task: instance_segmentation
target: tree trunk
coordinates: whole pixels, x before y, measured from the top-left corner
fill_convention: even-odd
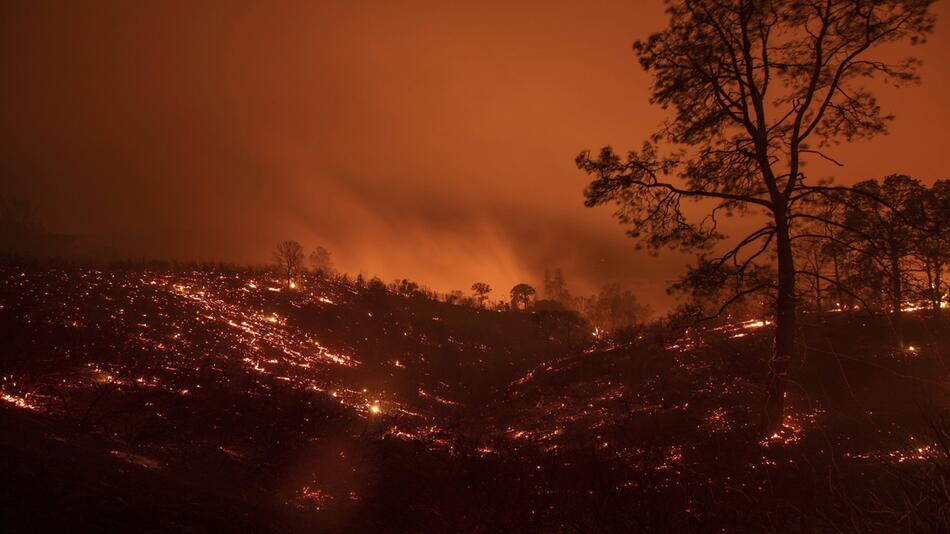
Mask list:
[[[901,272],[899,259],[895,257],[891,261],[891,286],[893,326],[898,353],[904,351],[904,344],[902,322],[902,309],[901,311],[903,297],[902,292]]]
[[[778,290],[775,314],[775,335],[769,363],[769,373],[763,429],[767,437],[782,428],[787,384],[787,374],[793,356],[796,316],[795,293],[795,280],[796,276],[787,220],[784,213],[776,215],[776,229],[778,265]]]
[[[943,299],[942,286],[942,272],[944,267],[941,262],[937,262],[934,267],[935,271],[934,280],[934,314],[939,315]]]
[[[843,293],[841,289],[842,285],[841,282],[837,255],[833,255],[833,261],[835,288],[836,308],[840,311],[846,309],[850,310],[850,306],[843,302],[845,300],[842,295]]]
[[[928,260],[925,265],[926,272],[930,289],[931,308],[934,316],[939,315],[942,299],[942,275],[943,265],[938,261],[932,261]]]
[[[934,287],[934,279],[931,261],[929,259],[925,259],[923,263],[927,286],[927,297],[929,301],[931,309],[935,310],[934,304],[937,298],[935,295]]]

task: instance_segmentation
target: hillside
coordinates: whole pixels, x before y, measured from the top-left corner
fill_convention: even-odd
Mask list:
[[[582,324],[565,315],[477,310],[358,286],[346,279],[310,276],[293,289],[266,274],[247,271],[32,269],[7,267],[0,270],[0,356],[3,477],[0,518],[13,532],[77,526],[98,530],[194,531],[243,530],[591,531],[741,530],[746,531],[933,531],[950,526],[950,509],[942,493],[950,482],[947,460],[949,321],[914,313],[906,336],[916,350],[899,357],[889,353],[883,319],[837,314],[806,316],[800,341],[806,357],[794,371],[785,430],[763,441],[754,432],[771,326],[764,320],[693,331],[679,340],[657,327],[626,343],[591,340]]]

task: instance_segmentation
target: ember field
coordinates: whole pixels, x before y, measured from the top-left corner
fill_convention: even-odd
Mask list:
[[[168,531],[607,531],[799,531],[934,532],[950,528],[948,319],[912,313],[906,336],[914,350],[899,358],[888,352],[886,324],[880,319],[838,314],[804,318],[804,360],[793,370],[789,417],[782,432],[760,441],[755,432],[771,324],[763,320],[723,325],[677,338],[660,327],[643,329],[620,339],[595,339],[557,313],[493,312],[363,288],[346,279],[309,275],[291,289],[267,273],[235,270],[51,269],[7,267],[0,270],[1,485],[0,517],[8,532],[53,529]]]

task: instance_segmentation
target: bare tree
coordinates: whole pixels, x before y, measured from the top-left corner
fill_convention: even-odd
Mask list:
[[[587,206],[616,203],[619,221],[630,225],[629,234],[654,250],[667,246],[708,253],[724,236],[717,231],[717,215],[750,212],[761,214],[765,222],[707,264],[735,279],[725,303],[757,291],[774,289],[776,324],[762,428],[768,434],[782,427],[787,374],[793,354],[796,319],[796,270],[792,248],[795,224],[808,216],[800,207],[808,197],[837,189],[826,184],[808,182],[802,168],[808,157],[836,161],[825,149],[838,142],[871,137],[885,131],[891,116],[883,114],[873,95],[861,82],[873,78],[896,84],[917,81],[917,60],[891,61],[877,54],[882,44],[921,41],[933,30],[934,16],[930,11],[931,0],[677,0],[668,2],[669,27],[633,45],[643,67],[653,75],[652,102],[674,109],[674,116],[639,149],[622,158],[608,147],[595,157],[584,151],[577,158],[577,166],[594,177],[586,192]],[[776,255],[777,276],[770,280],[744,276],[748,269],[771,253]],[[706,200],[712,211],[700,221],[690,220],[682,210],[683,200]]]
[[[489,284],[482,282],[475,282],[471,287],[479,307],[484,307],[489,293],[493,290],[492,289]]]
[[[287,240],[279,243],[273,254],[274,259],[278,268],[287,279],[289,283],[293,284],[294,279],[303,267],[304,255],[303,248],[298,241]]]
[[[309,260],[313,269],[318,272],[326,274],[332,273],[334,268],[332,260],[332,255],[329,250],[322,246],[318,246],[309,254]]]

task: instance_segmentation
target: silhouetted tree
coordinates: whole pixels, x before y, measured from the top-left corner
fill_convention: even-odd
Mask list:
[[[820,241],[809,241],[795,247],[795,257],[796,265],[800,266],[800,273],[808,272],[811,276],[801,276],[801,281],[808,287],[799,292],[799,300],[802,301],[810,297],[813,311],[820,317],[824,310],[823,304],[824,292],[823,281],[821,277],[827,267],[829,258],[825,253],[824,243]]]
[[[571,349],[578,350],[589,346],[592,335],[590,324],[576,311],[563,309],[556,301],[536,301],[535,306],[535,313],[533,320],[548,339],[558,340]],[[556,307],[543,308],[541,303],[547,303]]]
[[[488,295],[492,290],[489,284],[482,282],[477,282],[472,284],[471,288],[474,294],[476,301],[480,307],[484,307],[484,305],[488,297]]]
[[[859,243],[860,232],[845,225],[851,199],[846,195],[837,194],[815,199],[806,206],[807,218],[800,222],[793,240],[796,244],[796,271],[803,276],[805,283],[815,290],[823,282],[828,285],[827,289],[834,292],[836,305],[848,310],[861,308],[870,313],[885,309],[880,288],[884,283],[879,271],[873,264],[879,260]],[[859,201],[879,203],[880,199],[862,195]]]
[[[569,291],[562,271],[559,267],[552,271],[549,269],[545,269],[543,286],[546,299],[560,303],[563,307],[568,307],[572,305],[572,297]]]
[[[304,255],[303,248],[298,241],[287,240],[279,243],[273,255],[278,268],[290,283],[303,267]]]
[[[950,180],[938,180],[925,192],[923,201],[926,220],[923,231],[919,231],[915,244],[914,253],[919,259],[926,277],[924,290],[921,295],[930,305],[932,311],[938,312],[947,293],[943,273],[950,263]]]
[[[643,67],[653,75],[652,102],[674,109],[675,115],[639,149],[622,158],[608,147],[595,157],[584,151],[577,158],[578,167],[595,177],[586,191],[587,206],[616,203],[619,221],[630,225],[629,234],[655,250],[665,246],[706,253],[723,237],[717,230],[717,215],[757,212],[767,221],[708,264],[734,278],[726,304],[745,295],[771,288],[776,289],[775,314],[776,324],[762,429],[770,434],[782,426],[787,373],[794,353],[796,269],[792,249],[793,226],[804,215],[799,205],[810,196],[837,189],[823,184],[808,184],[802,168],[808,156],[834,160],[822,151],[831,144],[869,137],[885,131],[891,117],[883,114],[872,93],[860,84],[871,77],[898,84],[917,80],[917,61],[893,61],[873,54],[885,43],[918,42],[933,30],[932,0],[677,0],[668,2],[669,28],[633,45]],[[746,279],[745,271],[774,250],[778,275],[774,280]],[[706,200],[714,206],[708,216],[697,222],[688,219],[682,208],[683,200]]]
[[[368,282],[366,287],[368,296],[369,294],[371,297],[380,298],[386,295],[386,286],[384,282],[377,277],[372,277]]]
[[[536,294],[536,290],[531,286],[525,283],[519,283],[510,290],[511,304],[512,309],[518,309],[527,310],[533,296]]]
[[[847,255],[847,251],[841,246],[835,243],[831,243],[825,249],[829,254],[831,262],[832,290],[834,297],[835,308],[839,310],[850,310],[853,306],[853,299],[843,290],[844,276],[845,276],[843,262]]]
[[[445,295],[445,302],[449,304],[457,304],[461,302],[465,294],[460,290],[454,290],[449,293]]]
[[[913,250],[913,244],[918,235],[918,226],[924,224],[924,189],[918,180],[902,175],[890,175],[880,183],[875,180],[868,180],[855,185],[855,189],[869,193],[868,197],[855,194],[845,209],[844,223],[854,248],[863,251],[866,276],[865,281],[881,280],[886,283],[874,289],[887,296],[898,349],[903,350],[902,308],[906,302],[911,267],[909,263]],[[884,199],[886,206],[875,199]]]
[[[646,320],[652,312],[649,307],[641,304],[631,290],[622,288],[619,283],[611,283],[604,286],[597,295],[583,299],[582,313],[593,326],[605,331],[615,331],[619,329],[639,324]]]
[[[841,291],[840,267],[835,258],[847,254],[848,250],[841,247],[841,204],[823,199],[818,199],[807,212],[819,215],[824,220],[833,221],[835,225],[812,220],[799,224],[796,234],[792,238],[796,245],[793,249],[801,289],[798,293],[800,305],[810,300],[812,310],[816,312],[820,318],[825,308],[826,294],[838,295]]]
[[[392,285],[393,291],[405,297],[410,297],[419,293],[419,287],[416,282],[406,279],[399,280],[395,280]]]
[[[334,269],[331,252],[322,246],[318,246],[309,254],[309,259],[312,267],[315,271],[327,274],[332,273]]]

